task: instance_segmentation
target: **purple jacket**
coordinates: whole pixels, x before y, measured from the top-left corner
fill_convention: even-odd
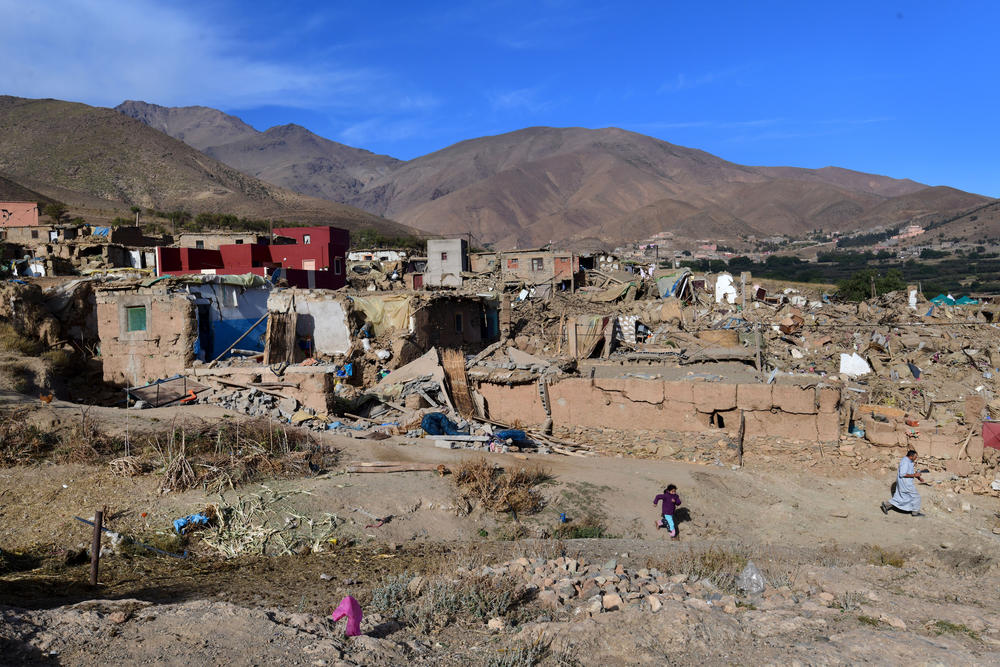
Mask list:
[[[654,506],[657,502],[662,502],[662,510],[661,514],[666,515],[673,515],[677,507],[681,505],[681,500],[678,494],[671,492],[672,493],[660,494],[655,497],[653,501]]]

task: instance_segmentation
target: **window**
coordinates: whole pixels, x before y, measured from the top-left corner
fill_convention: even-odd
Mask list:
[[[142,331],[147,331],[146,309],[145,306],[126,307],[127,332]]]
[[[334,275],[341,275],[341,261],[342,261],[340,257],[334,257]]]
[[[38,231],[36,230],[32,230],[31,233],[31,238],[33,239],[37,239],[38,237]]]
[[[307,244],[305,245],[311,244],[311,235],[306,233],[303,237],[303,244]]]
[[[532,271],[540,271],[544,270],[544,258],[532,258],[531,265]]]
[[[244,239],[236,239],[235,242],[236,245],[240,245],[244,244]]]
[[[442,263],[443,262],[447,261],[448,256],[447,253],[448,252],[443,252],[441,253],[440,254]]]
[[[456,333],[463,333],[463,315],[460,313],[455,313],[455,329]]]
[[[508,269],[517,269],[518,267],[518,259],[516,258],[509,258],[507,264]]]
[[[198,249],[204,249],[206,243],[202,240],[198,240],[196,241],[195,242],[195,248]]]

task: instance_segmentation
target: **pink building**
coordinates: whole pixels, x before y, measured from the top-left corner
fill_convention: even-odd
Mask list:
[[[0,228],[15,227],[24,227],[37,226],[39,222],[38,202],[21,202],[0,202]]]

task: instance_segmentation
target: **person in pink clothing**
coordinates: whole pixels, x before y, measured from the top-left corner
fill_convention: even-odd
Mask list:
[[[674,515],[676,508],[682,504],[678,494],[676,485],[670,484],[663,493],[656,496],[653,501],[653,504],[661,503],[661,511],[662,519],[656,522],[656,527],[659,528],[665,527],[669,528],[670,534],[673,539],[677,539],[677,533]]]

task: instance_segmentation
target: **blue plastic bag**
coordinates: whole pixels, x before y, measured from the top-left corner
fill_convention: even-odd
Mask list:
[[[192,526],[207,526],[209,522],[209,518],[204,514],[198,513],[174,520],[173,523],[174,531],[183,536],[185,527]]]

